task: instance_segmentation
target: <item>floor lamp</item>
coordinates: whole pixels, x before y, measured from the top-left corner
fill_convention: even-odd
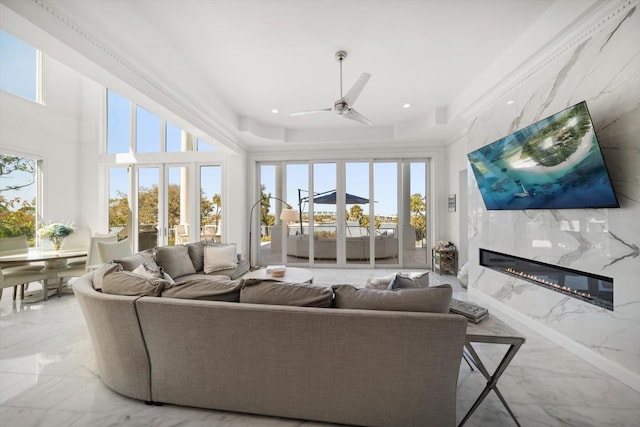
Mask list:
[[[287,224],[291,221],[296,221],[298,218],[298,211],[291,208],[291,206],[280,198],[269,196],[268,199],[272,199],[277,200],[284,204],[287,208],[282,209],[280,216],[280,220]],[[250,267],[253,267],[252,260],[252,217],[254,208],[264,200],[263,197],[254,203],[250,211],[249,222],[249,240],[248,251],[249,263]]]

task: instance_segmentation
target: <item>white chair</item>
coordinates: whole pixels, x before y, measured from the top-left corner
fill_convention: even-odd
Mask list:
[[[100,263],[104,263],[111,262],[116,259],[128,256],[133,254],[129,239],[128,238],[117,242],[97,242],[97,246],[98,256]]]
[[[65,250],[76,251],[82,251],[84,250],[89,251],[89,247],[91,243],[91,232],[89,228],[79,228],[72,234],[64,239],[62,248]],[[86,264],[88,258],[71,259],[67,264],[70,267],[82,266],[83,268]]]
[[[19,236],[0,239],[0,255],[8,255],[26,253],[28,252],[28,241],[26,235]],[[4,268],[4,274],[8,275],[19,272],[38,272],[43,269],[43,265],[41,264],[24,263],[14,264],[10,267]],[[25,287],[30,282],[24,282],[22,283],[18,283],[14,286],[13,299],[16,299],[18,286],[19,284],[21,297],[23,299]]]
[[[203,236],[204,240],[213,240],[216,238],[217,232],[217,226],[215,225],[204,225],[203,230]]]
[[[103,235],[90,237],[89,244],[87,250],[87,255],[86,260],[76,264],[67,264],[70,268],[56,273],[59,280],[58,285],[58,295],[61,296],[64,279],[69,278],[79,277],[90,271],[91,271],[101,264],[99,257],[97,246],[98,242],[103,242],[112,243],[117,242],[117,234],[110,235]]]
[[[15,290],[18,285],[22,285],[37,281],[43,281],[43,291],[46,292],[46,280],[49,275],[45,272],[39,271],[21,270],[7,271],[3,269],[0,269],[0,297],[1,299],[3,289],[9,287],[14,287],[14,301],[16,294]],[[24,298],[24,288],[21,289],[21,298]]]
[[[175,226],[175,244],[181,244],[188,243],[189,239],[189,225],[187,224],[179,224]]]

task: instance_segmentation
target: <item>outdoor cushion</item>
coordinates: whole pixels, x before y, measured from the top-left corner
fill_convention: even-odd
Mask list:
[[[290,283],[271,280],[245,279],[240,295],[240,302],[245,303],[283,305],[306,307],[323,307],[327,308],[332,306],[333,293],[330,287],[305,284]]]
[[[351,285],[332,285],[335,294],[334,303],[335,308],[399,311],[429,312],[436,313],[448,313],[452,292],[451,285],[446,284],[435,287],[412,289],[386,290],[370,289],[359,289]]]
[[[157,248],[156,253],[156,263],[164,269],[174,280],[179,277],[188,274],[196,273],[194,266],[188,253],[188,248],[185,246],[178,245],[174,246],[162,246]]]

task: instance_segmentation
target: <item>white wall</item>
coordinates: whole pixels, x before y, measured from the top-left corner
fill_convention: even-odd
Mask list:
[[[635,388],[640,389],[640,258],[637,251],[640,246],[640,146],[639,141],[640,101],[640,15],[635,6],[603,14],[581,34],[547,58],[538,58],[538,67],[525,70],[519,83],[484,110],[469,119],[465,140],[456,142],[450,149],[450,177],[452,181],[466,159],[465,154],[583,100],[587,101],[621,207],[617,209],[509,211],[486,211],[474,179],[469,180],[469,226],[470,294],[495,310],[516,317]],[[478,248],[485,248],[614,278],[614,311],[609,311],[478,266]],[[540,247],[534,241],[545,241],[549,247]]]
[[[77,226],[83,226],[83,221],[78,190],[79,186],[77,169],[80,162],[79,144],[80,132],[79,101],[81,97],[82,78],[67,67],[45,56],[44,63],[46,74],[44,99],[47,105],[41,105],[5,92],[0,92],[0,150],[11,152],[38,159],[43,159],[44,193],[42,214],[45,221],[54,221],[75,222]]]

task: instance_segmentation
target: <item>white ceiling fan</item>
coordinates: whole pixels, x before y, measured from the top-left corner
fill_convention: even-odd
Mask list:
[[[345,118],[359,122],[370,126],[372,122],[364,116],[351,107],[356,101],[362,90],[368,81],[371,75],[367,73],[363,73],[360,77],[347,93],[343,97],[342,90],[342,64],[348,54],[344,51],[338,51],[335,55],[336,60],[340,63],[340,97],[334,104],[332,108],[299,112],[290,114],[290,116],[304,115],[325,112],[333,112],[340,115]]]

